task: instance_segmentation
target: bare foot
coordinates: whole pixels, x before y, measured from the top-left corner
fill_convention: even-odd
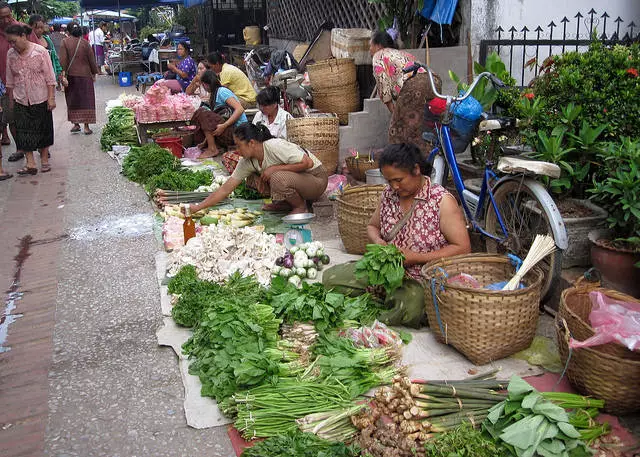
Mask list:
[[[212,158],[217,156],[221,153],[217,150],[213,151],[209,149],[207,149],[197,158],[199,159],[203,159]]]
[[[308,211],[306,207],[300,207],[296,208],[292,208],[294,209],[289,213],[289,215],[293,215],[298,214],[307,213]]]

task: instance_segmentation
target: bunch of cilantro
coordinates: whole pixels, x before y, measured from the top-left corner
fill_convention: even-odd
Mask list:
[[[280,457],[285,456],[308,457],[355,457],[361,454],[359,450],[355,445],[348,446],[343,443],[333,443],[322,439],[310,433],[304,433],[296,429],[291,431],[269,438],[246,450],[242,454],[243,457]]]
[[[122,167],[123,174],[129,179],[140,184],[145,184],[154,176],[159,175],[166,171],[177,171],[181,168],[180,160],[174,156],[167,150],[154,143],[150,143],[140,147],[134,147],[124,159]]]

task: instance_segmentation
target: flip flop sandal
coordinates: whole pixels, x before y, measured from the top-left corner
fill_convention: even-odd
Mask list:
[[[35,175],[38,173],[38,169],[36,168],[24,167],[26,168],[21,169],[17,171],[17,174],[21,176],[30,175]]]
[[[15,152],[8,157],[8,161],[11,162],[15,162],[20,160],[24,158],[24,153],[19,152]]]
[[[41,172],[44,173],[50,172],[51,170],[52,169],[50,164],[43,164],[45,165],[41,165]]]
[[[75,127],[70,130],[70,133],[78,133],[82,130],[81,129],[80,127],[76,128]]]
[[[93,131],[89,129],[90,130],[86,130],[83,132],[85,135],[89,135],[93,134]]]
[[[5,175],[0,175],[0,181],[8,180],[9,179],[13,177],[13,174],[3,174]]]

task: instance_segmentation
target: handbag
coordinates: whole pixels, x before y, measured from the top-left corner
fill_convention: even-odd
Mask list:
[[[234,111],[234,109],[229,106],[225,104],[224,105],[220,105],[212,110],[214,112],[222,117],[225,121],[229,119],[232,115]]]
[[[79,38],[77,42],[76,48],[67,68],[67,74],[70,69],[76,57],[79,46],[81,40]],[[67,76],[63,76],[60,78],[60,82],[63,87],[68,87],[69,83],[67,78],[65,77]]]

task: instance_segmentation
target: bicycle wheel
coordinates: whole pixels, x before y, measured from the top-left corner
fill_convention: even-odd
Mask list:
[[[486,238],[486,252],[503,254],[509,252],[515,254],[522,259],[524,259],[537,234],[548,235],[555,239],[550,214],[558,209],[548,207],[554,203],[545,204],[538,199],[526,180],[520,181],[506,181],[498,187],[493,195],[509,236],[502,244],[490,238]],[[553,293],[561,274],[562,251],[557,250],[537,264],[544,272],[544,277],[541,293],[541,301],[548,299]],[[488,233],[500,237],[504,237],[493,206],[489,201],[485,218],[485,229]]]

